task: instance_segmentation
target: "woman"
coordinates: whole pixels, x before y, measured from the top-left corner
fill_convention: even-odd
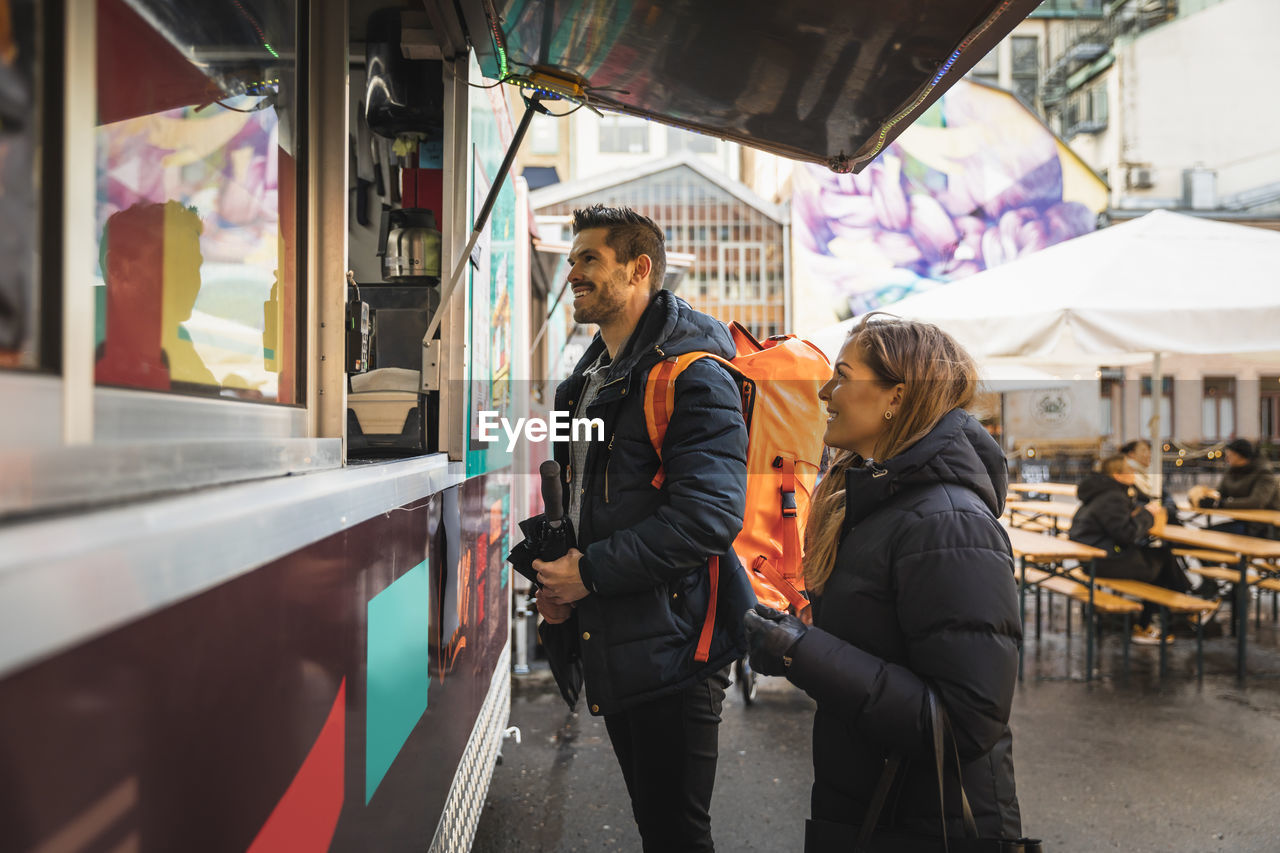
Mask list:
[[[867,315],[842,348],[831,379],[820,391],[829,413],[824,441],[839,454],[814,496],[804,567],[806,584],[813,595],[813,626],[764,608],[747,614],[752,666],[764,674],[784,674],[817,701],[813,737],[815,778],[807,850],[850,849],[889,755],[905,758],[878,825],[912,833],[940,836],[939,797],[927,695],[930,686],[947,712],[959,751],[965,791],[982,838],[1017,838],[1021,835],[1008,722],[1015,684],[1021,631],[1010,546],[999,521],[1007,486],[1006,462],[997,444],[965,409],[975,394],[977,370],[969,355],[936,326]],[[948,760],[945,805],[948,837],[963,835],[956,771]],[[816,840],[816,828],[843,839],[828,849]]]
[[[1090,474],[1077,486],[1077,495],[1082,503],[1075,515],[1069,535],[1070,539],[1105,550],[1110,556],[1096,560],[1095,569],[1097,577],[1136,580],[1153,584],[1178,592],[1190,592],[1191,585],[1170,550],[1144,546],[1145,541],[1164,526],[1167,512],[1157,501],[1146,504],[1130,494],[1136,480],[1123,455],[1116,455],[1102,460],[1097,473]],[[1134,643],[1153,645],[1161,642],[1160,628],[1153,624],[1154,605],[1145,603],[1132,637]]]

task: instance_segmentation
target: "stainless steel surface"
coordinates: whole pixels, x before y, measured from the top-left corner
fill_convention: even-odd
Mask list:
[[[441,234],[434,226],[434,218],[430,211],[399,210],[391,212],[392,224],[388,232],[386,250],[383,259],[383,280],[405,283],[417,283],[429,278],[439,279],[440,273]]]
[[[98,237],[95,222],[97,184],[96,177],[97,56],[96,5],[95,0],[68,0],[63,21],[49,20],[50,25],[64,27],[63,80],[46,83],[61,86],[63,108],[62,149],[62,216],[61,249],[63,418],[61,439],[68,444],[83,444],[93,440],[95,336],[94,274],[98,266]]]
[[[346,439],[345,319],[348,222],[349,117],[347,91],[348,57],[348,3],[344,0],[327,0],[310,4],[307,123],[308,165],[306,248],[307,328],[307,386],[304,398],[313,417],[311,435]]]
[[[138,443],[110,443],[32,449],[0,450],[0,518],[58,510],[90,508],[109,502],[145,498],[163,493],[188,491],[214,485],[326,470],[341,465],[339,442],[335,439],[247,439],[154,440]]]
[[[543,69],[586,82],[589,103],[727,138],[790,157],[822,163],[845,170],[874,156],[1037,6],[1039,0],[961,0],[903,3],[750,0],[732,5],[686,0],[665,3],[605,4],[575,0],[553,3],[542,0],[499,0],[495,4],[506,55],[495,48],[485,15],[488,0],[464,0],[461,6],[486,75],[491,78]]]
[[[60,377],[16,371],[0,371],[0,407],[10,414],[0,418],[0,447],[56,447],[62,444],[63,381]]]
[[[0,527],[0,676],[106,631],[208,589],[323,538],[457,484],[464,480],[464,467],[437,456],[247,483],[67,517]],[[319,442],[333,458],[336,441]]]
[[[242,439],[307,438],[307,413],[299,407],[111,388],[99,388],[94,391],[94,441],[99,442],[137,442],[147,440]]]

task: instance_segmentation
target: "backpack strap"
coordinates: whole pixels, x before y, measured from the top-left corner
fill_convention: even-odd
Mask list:
[[[653,488],[660,488],[665,481],[665,472],[661,461],[663,444],[675,403],[675,380],[689,365],[703,358],[712,358],[732,369],[732,364],[724,359],[707,352],[691,352],[676,356],[668,357],[651,368],[647,378],[644,405],[647,432],[651,443],[659,459],[659,468],[651,482]],[[708,561],[710,592],[708,607],[695,653],[695,662],[706,663],[709,658],[714,629],[718,596],[719,556],[711,556]]]
[[[675,382],[681,373],[693,363],[703,358],[711,358],[733,369],[731,363],[710,353],[696,351],[666,358],[651,368],[647,377],[644,407],[647,432],[652,446],[659,459],[659,467],[650,485],[659,489],[665,481],[665,471],[661,462],[663,444],[675,403]]]
[[[719,556],[711,556],[708,561],[710,584],[710,597],[706,615],[695,654],[695,661],[702,663],[708,662],[714,627],[718,596]]]

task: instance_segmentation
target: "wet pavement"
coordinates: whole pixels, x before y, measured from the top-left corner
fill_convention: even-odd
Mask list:
[[[1072,638],[1065,637],[1061,600],[1057,600],[1054,629],[1028,641],[1026,678],[1016,696],[1012,719],[1016,772],[1025,833],[1045,839],[1047,851],[1280,851],[1280,652],[1268,597],[1260,627],[1250,620],[1250,680],[1242,687],[1235,680],[1235,640],[1216,630],[1205,641],[1205,679],[1195,679],[1195,636],[1180,634],[1170,652],[1168,674],[1159,677],[1157,648],[1132,646],[1130,674],[1123,677],[1119,625],[1107,627],[1097,678],[1084,682],[1084,644],[1077,610]],[[518,851],[638,851],[640,847],[622,780],[601,719],[568,711],[544,669],[537,667],[531,675],[513,677],[511,724],[521,728],[522,744],[508,740],[493,779],[473,848],[478,853]],[[736,686],[730,688],[721,725],[720,761],[711,818],[718,851],[800,851],[811,776],[809,739],[813,702],[783,679],[763,678],[756,703],[746,706]]]

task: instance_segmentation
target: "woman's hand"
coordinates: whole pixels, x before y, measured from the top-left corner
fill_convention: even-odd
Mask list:
[[[750,661],[752,669],[764,675],[785,676],[791,664],[791,654],[799,640],[807,633],[808,627],[796,616],[785,614],[758,603],[753,610],[746,611],[744,618],[750,649]]]
[[[1163,530],[1167,522],[1167,510],[1159,501],[1152,501],[1146,505],[1145,509],[1153,516],[1153,523],[1148,532],[1151,536],[1158,536]]]

